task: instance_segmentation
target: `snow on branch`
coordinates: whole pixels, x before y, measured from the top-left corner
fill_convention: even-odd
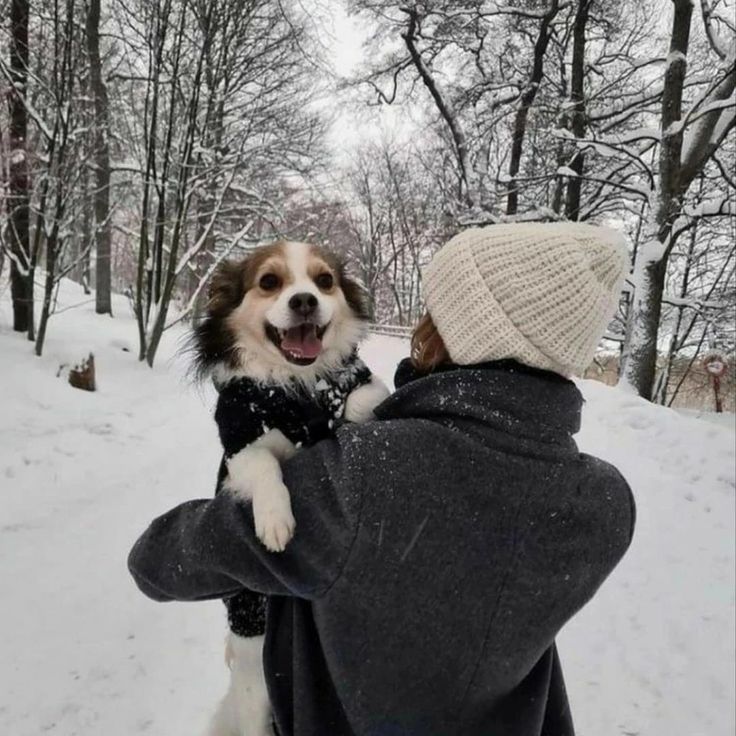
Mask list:
[[[670,52],[666,58],[666,66],[670,66],[676,63],[686,63],[687,59],[686,55],[682,51],[676,50]]]
[[[736,29],[722,17],[715,14],[715,7],[710,0],[701,0],[701,10],[705,32],[711,47],[721,60],[726,60],[729,55],[733,53],[733,47],[734,43],[733,39]],[[731,43],[722,37],[718,30],[717,26],[722,24],[726,25],[731,39]]]
[[[701,217],[732,216],[736,215],[736,205],[729,196],[719,193],[712,196],[696,205],[685,205],[682,212],[687,216],[692,218]]]
[[[649,164],[642,158],[642,154],[651,148],[651,141],[659,140],[659,135],[650,128],[641,128],[636,131],[632,131],[628,135],[606,140],[599,140],[592,138],[576,138],[568,131],[564,129],[556,129],[551,132],[553,136],[570,142],[579,148],[593,150],[599,155],[605,158],[622,157],[628,159],[638,167],[645,175],[648,181],[650,189],[654,187],[654,178]],[[647,145],[640,151],[631,148],[628,144],[638,140],[647,140]],[[566,176],[571,175],[558,169],[558,174]]]
[[[736,87],[736,60],[730,57],[725,73],[710,85],[707,94],[711,101],[698,110],[698,121],[686,131],[683,147],[681,178],[681,184],[687,186],[715,153],[727,135],[736,124],[736,109],[734,105],[734,91]],[[702,97],[683,118],[687,120],[692,116],[692,112],[706,101]]]
[[[22,102],[26,110],[28,115],[34,122],[44,137],[49,141],[53,136],[52,132],[41,115],[25,94],[23,90],[14,81],[11,71],[5,62],[0,57],[0,70],[13,90],[13,92]]]
[[[689,299],[669,294],[664,294],[662,300],[664,304],[681,308],[689,308],[697,311],[701,311],[705,309],[723,309],[729,305],[724,302],[716,302],[705,299],[701,299],[693,298]]]
[[[193,311],[200,294],[205,285],[208,283],[215,270],[224,260],[230,256],[233,251],[248,234],[256,221],[250,220],[236,233],[232,237],[213,261],[205,273],[201,278],[183,310],[179,313],[176,319],[166,325],[164,329],[167,330],[187,318]]]
[[[183,254],[176,266],[175,275],[177,278],[187,265],[203,248],[209,237],[215,222],[221,211],[224,198],[229,189],[237,169],[233,168],[229,176],[228,180],[221,189],[216,205],[213,207],[211,215],[204,229],[192,246]]]
[[[733,100],[733,94],[732,99],[731,109],[727,112],[721,114],[713,130],[710,140],[711,144],[715,144],[724,139],[729,130],[733,128],[736,121],[736,105]]]

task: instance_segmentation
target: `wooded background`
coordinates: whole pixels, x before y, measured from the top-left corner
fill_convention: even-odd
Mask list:
[[[343,253],[368,290],[375,322],[411,326],[421,314],[421,270],[438,247],[461,228],[509,221],[576,220],[610,225],[627,232],[633,267],[603,349],[617,355],[622,379],[642,396],[666,404],[675,399],[685,365],[698,370],[706,352],[733,356],[736,345],[736,27],[733,0],[518,0],[392,3],[381,0],[288,3],[275,0],[8,0],[1,2],[0,73],[6,104],[0,108],[1,168],[0,274],[10,273],[15,331],[25,332],[41,355],[61,278],[79,282],[80,301],[93,290],[98,314],[111,315],[111,292],[126,293],[138,325],[139,357],[152,365],[164,329],[198,317],[207,279],[219,262],[279,237],[321,242]],[[347,73],[335,65],[333,14],[337,6],[355,19],[355,42],[364,44],[363,62]],[[352,127],[363,132],[339,140]]]

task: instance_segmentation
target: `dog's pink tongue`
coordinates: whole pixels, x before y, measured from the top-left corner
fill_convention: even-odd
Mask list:
[[[286,350],[303,358],[314,358],[318,357],[322,349],[322,344],[316,333],[316,328],[312,325],[303,325],[288,329],[281,343],[282,349]]]

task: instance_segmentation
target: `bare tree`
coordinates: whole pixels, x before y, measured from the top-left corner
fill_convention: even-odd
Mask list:
[[[135,284],[132,293],[139,334],[139,358],[152,364],[169,317],[172,298],[182,296],[186,313],[194,312],[202,281],[229,249],[249,244],[258,233],[277,232],[284,216],[278,201],[281,177],[306,176],[319,153],[322,129],[318,118],[308,110],[310,86],[303,61],[303,31],[298,19],[273,0],[187,0],[181,3],[163,0],[152,3],[135,0],[118,8],[117,22],[123,51],[115,83],[119,101],[118,124],[127,129],[137,161],[139,208]]]
[[[13,330],[21,332],[26,332],[32,319],[31,310],[33,299],[33,281],[28,277],[30,262],[29,239],[30,176],[29,171],[27,129],[27,115],[24,97],[26,93],[29,59],[28,31],[29,21],[29,0],[12,0],[10,7],[11,38],[10,43],[10,68],[6,75],[9,83],[8,98],[10,113],[9,142],[9,185],[7,194],[9,254],[11,265],[11,290],[13,306]]]
[[[457,178],[457,219],[460,224],[537,219],[557,219],[565,214],[579,220],[596,213],[595,206],[619,195],[625,186],[618,171],[606,172],[601,178],[585,171],[586,147],[586,132],[593,117],[603,110],[607,113],[631,92],[631,68],[636,68],[643,80],[649,64],[642,64],[638,44],[651,43],[640,17],[600,4],[591,20],[592,0],[572,4],[546,0],[500,6],[494,2],[464,3],[412,3],[401,7],[398,14],[388,2],[356,0],[352,5],[380,23],[374,42],[377,46],[391,30],[400,36],[408,52],[406,57],[393,51],[381,57],[359,76],[359,81],[370,86],[382,104],[396,100],[401,79],[415,75],[427,91],[442,127]],[[613,74],[626,90],[618,97],[595,79],[605,70],[605,83],[610,85]],[[636,101],[644,100],[630,117],[646,114],[647,96],[636,94]],[[591,55],[586,41],[592,32],[596,40]],[[413,82],[406,93],[417,99]],[[566,181],[569,202],[562,207]],[[631,120],[631,128],[642,125],[639,120]],[[585,189],[593,207],[586,206]]]
[[[573,34],[573,48],[571,66],[571,101],[572,105],[571,118],[571,131],[576,140],[584,139],[586,131],[585,75],[587,28],[590,10],[595,0],[578,0],[575,14]],[[565,216],[571,220],[578,220],[580,216],[581,193],[583,180],[585,152],[577,149],[568,165],[574,175],[568,179]]]
[[[657,377],[653,397],[656,402],[672,405],[685,382],[690,380],[689,373],[704,352],[715,350],[725,354],[733,354],[736,343],[736,219],[733,215],[729,230],[722,227],[722,218],[695,217],[692,226],[673,248],[669,261],[660,327],[671,335],[663,355],[660,359],[661,367]],[[702,203],[707,202],[707,190],[706,177],[701,174],[697,193]]]
[[[63,256],[69,241],[68,224],[74,213],[75,198],[81,173],[89,163],[77,156],[80,150],[77,123],[78,106],[74,99],[75,77],[81,65],[80,60],[82,44],[76,20],[76,0],[66,0],[62,11],[58,3],[54,5],[50,20],[50,29],[53,42],[53,58],[46,93],[48,97],[50,123],[44,124],[38,119],[46,140],[46,148],[40,175],[40,193],[36,211],[30,273],[32,279],[43,249],[45,270],[42,306],[35,341],[35,353],[42,355],[49,320],[52,313],[56,289],[60,281],[74,267],[64,263]],[[29,325],[29,337],[33,337],[34,325],[32,316]]]
[[[652,398],[657,362],[657,347],[667,262],[678,237],[692,222],[680,227],[677,220],[683,215],[686,197],[692,183],[714,156],[736,124],[736,105],[732,98],[736,82],[736,41],[731,40],[728,51],[711,27],[709,36],[719,60],[714,74],[687,109],[683,109],[693,8],[691,0],[673,0],[674,12],[669,52],[663,86],[660,123],[661,137],[657,175],[657,187],[652,198],[651,218],[646,227],[645,240],[637,256],[633,278],[635,290],[624,354],[623,379],[641,396]],[[727,213],[730,204],[724,200],[716,214]]]
[[[353,195],[350,209],[350,222],[353,236],[349,251],[371,298],[373,319],[408,326],[417,320],[423,308],[421,297],[421,269],[452,230],[448,225],[442,190],[413,147],[396,145],[385,140],[379,143],[366,145],[355,155],[348,176]]]
[[[657,349],[668,257],[678,238],[704,217],[725,221],[732,213],[733,180],[722,160],[723,146],[734,127],[734,24],[722,0],[701,1],[702,32],[690,43],[693,3],[689,0],[644,0],[640,3],[606,4],[588,0],[557,4],[551,0],[464,3],[410,2],[398,9],[384,0],[354,0],[351,7],[374,18],[379,27],[372,41],[378,53],[388,36],[401,37],[406,54],[395,44],[383,54],[377,53],[359,78],[383,105],[397,100],[402,79],[409,81],[404,95],[417,101],[419,88],[429,91],[427,113],[438,130],[458,180],[454,214],[458,226],[513,220],[566,219],[589,221],[614,220],[632,233],[635,269],[628,292],[631,298],[623,361],[624,380],[643,396],[651,397],[657,362]],[[690,186],[701,173],[716,168],[698,205]],[[664,39],[656,21],[668,3],[674,11],[672,32]],[[668,42],[671,53],[659,49]],[[702,250],[696,242],[694,258]]]
[[[100,50],[100,0],[89,0],[86,22],[86,36],[90,83],[94,103],[93,133],[94,161],[94,217],[96,312],[100,314],[112,314],[111,289],[111,227],[110,194],[111,169],[110,164],[108,97],[106,85],[103,78]]]
[[[551,0],[548,8],[540,20],[537,36],[534,44],[532,68],[527,82],[520,96],[519,104],[514,119],[510,158],[507,185],[507,200],[506,215],[515,215],[518,211],[518,184],[516,179],[519,172],[530,109],[534,103],[538,90],[543,78],[545,57],[550,39],[554,30],[552,24],[561,8],[558,0]]]

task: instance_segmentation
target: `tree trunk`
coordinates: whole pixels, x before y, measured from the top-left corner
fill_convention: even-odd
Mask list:
[[[555,177],[554,182],[554,187],[551,206],[553,211],[556,215],[560,215],[563,209],[567,178],[558,173]],[[567,164],[568,158],[568,147],[562,139],[558,139],[556,146],[556,171]],[[566,64],[564,57],[560,61],[560,99],[565,102],[568,95],[568,86]],[[569,129],[569,117],[565,106],[563,103],[557,126],[562,129]]]
[[[559,10],[559,0],[552,0],[549,9],[542,19],[538,36],[535,44],[532,71],[525,90],[521,97],[521,103],[514,120],[507,192],[507,215],[515,215],[518,210],[518,187],[516,179],[520,168],[524,140],[526,133],[528,116],[543,78],[544,60],[550,38],[552,34],[552,23]]]
[[[10,13],[11,33],[10,65],[13,82],[9,95],[9,149],[9,187],[7,196],[9,249],[11,262],[11,292],[13,308],[13,330],[26,333],[30,320],[30,310],[33,300],[33,284],[28,275],[29,259],[29,232],[30,182],[27,146],[27,114],[23,97],[27,92],[27,71],[29,58],[28,37],[28,0],[12,0]]]
[[[677,308],[677,316],[672,338],[669,345],[664,366],[658,381],[656,389],[653,394],[652,400],[665,406],[667,399],[667,393],[674,361],[681,347],[680,340],[680,334],[684,313],[684,307],[681,303]],[[679,296],[682,301],[688,296],[690,282],[690,276],[693,264],[693,258],[697,242],[698,230],[698,221],[696,221],[691,230],[688,248],[686,255],[681,287]],[[702,177],[700,183],[700,193],[702,196],[703,184]]]
[[[55,278],[58,249],[57,233],[55,232],[47,238],[46,257],[46,273],[44,285],[44,294],[38,330],[35,342],[35,354],[40,357],[43,351],[48,323],[50,317],[56,279]]]
[[[164,230],[162,225],[160,232],[160,246],[161,260],[156,289],[156,310],[153,323],[149,330],[145,358],[149,366],[153,366],[156,354],[165,329],[167,316],[175,285],[178,276],[177,261],[190,204],[191,194],[188,187],[193,168],[195,142],[197,133],[197,115],[200,103],[200,89],[204,63],[206,38],[199,55],[193,81],[191,95],[187,103],[181,162],[178,174],[174,207],[175,216],[165,265],[163,259]],[[164,168],[165,173],[171,153],[173,133],[176,123],[173,117],[173,101],[169,116],[165,149],[166,162]],[[159,197],[159,215],[163,222],[165,182]],[[178,35],[178,53],[180,53],[183,35],[183,15]],[[173,69],[176,74],[179,59],[178,54]],[[208,6],[208,13],[212,13],[212,6]],[[164,172],[164,183],[167,176]]]
[[[573,35],[573,51],[571,77],[572,122],[571,129],[577,141],[585,136],[586,126],[586,113],[584,91],[586,29],[590,8],[594,0],[579,0],[575,17]],[[578,149],[568,167],[578,175],[569,179],[567,189],[566,215],[567,219],[575,221],[579,220],[582,183],[585,153]]]
[[[83,211],[82,220],[82,233],[78,241],[79,252],[76,267],[76,279],[82,286],[85,295],[89,295],[91,291],[91,255],[92,245],[95,241],[93,204],[94,193],[90,184],[90,174],[89,167],[85,166],[82,175],[82,184],[84,200],[82,206]]]
[[[656,370],[658,335],[667,262],[672,246],[672,226],[681,206],[683,190],[681,171],[683,132],[679,124],[682,114],[682,97],[687,65],[687,57],[692,11],[692,0],[673,0],[675,8],[671,41],[663,90],[661,120],[662,140],[659,155],[659,191],[654,217],[636,260],[633,278],[635,289],[625,344],[622,372],[622,380],[641,397],[651,400]]]
[[[645,399],[651,400],[656,372],[658,330],[661,314],[666,268],[666,260],[640,258],[634,270],[634,279],[636,291],[633,308],[632,323],[627,331],[627,339],[624,351],[624,364],[622,370],[623,381]],[[650,244],[656,247],[660,244],[656,241]]]
[[[106,87],[102,77],[102,68],[99,43],[100,0],[90,0],[86,26],[87,49],[89,62],[91,88],[94,101],[94,127],[95,195],[94,200],[95,222],[96,276],[96,313],[101,314],[112,314],[111,301],[111,234],[110,211],[110,163],[109,140],[108,99]]]

